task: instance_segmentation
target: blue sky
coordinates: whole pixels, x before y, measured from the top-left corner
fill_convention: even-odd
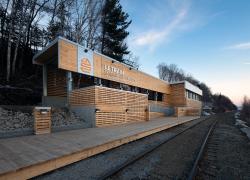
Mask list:
[[[207,84],[211,89],[213,93],[221,93],[227,95],[239,106],[245,94],[250,98],[250,1],[246,0],[120,0],[124,9],[130,16],[132,23],[129,28],[130,35],[127,40],[130,50],[137,56],[139,56],[140,69],[146,72],[158,77],[157,65],[162,62],[176,64],[185,71],[191,74],[197,79]]]

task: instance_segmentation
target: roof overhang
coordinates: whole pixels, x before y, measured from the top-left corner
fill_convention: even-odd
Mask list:
[[[59,37],[54,40],[42,50],[40,51],[35,55],[34,56],[32,60],[34,65],[35,64],[42,65],[47,63],[56,57],[58,57],[58,45]]]

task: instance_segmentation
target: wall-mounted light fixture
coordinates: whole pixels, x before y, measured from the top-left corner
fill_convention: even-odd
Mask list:
[[[99,112],[101,110],[99,109],[95,109],[95,112]]]
[[[114,59],[113,61],[112,59],[112,63],[115,63]]]
[[[41,109],[43,110],[40,110],[40,114],[47,114],[49,111],[45,109]]]
[[[130,110],[128,109],[124,110],[127,112]]]

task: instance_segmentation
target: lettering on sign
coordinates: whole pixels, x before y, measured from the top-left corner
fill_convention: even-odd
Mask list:
[[[126,75],[125,74],[124,70],[114,66],[104,64],[103,66],[104,74],[104,75],[109,77],[111,79],[117,81],[122,81],[127,82],[125,81],[135,82],[135,79]]]
[[[118,75],[122,75],[123,76],[124,75],[124,71],[120,69],[113,66],[108,65],[104,65],[104,71],[108,73],[113,73]]]

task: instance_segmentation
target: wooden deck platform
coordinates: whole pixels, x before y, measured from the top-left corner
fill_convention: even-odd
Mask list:
[[[105,151],[121,145],[144,137],[169,128],[198,118],[199,117],[180,117],[178,118],[172,117],[161,118],[145,122],[135,123],[109,127],[97,128],[92,128],[68,131],[49,134],[18,137],[14,138],[2,139],[0,141],[0,179],[25,179],[33,177],[56,169],[72,163]]]

